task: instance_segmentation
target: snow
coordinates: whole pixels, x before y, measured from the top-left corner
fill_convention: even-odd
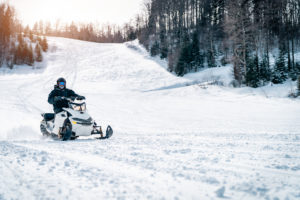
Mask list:
[[[224,186],[220,188],[216,191],[217,197],[224,198],[225,186]]]
[[[295,89],[295,82],[287,82],[281,85],[270,85],[257,89],[247,88],[234,88],[229,84],[232,80],[230,66],[208,69],[181,77],[177,77],[167,71],[163,63],[149,57],[146,51],[136,43],[114,44],[100,44],[61,38],[48,38],[51,51],[44,55],[45,60],[37,69],[21,66],[14,70],[0,69],[0,107],[1,111],[0,148],[0,199],[165,199],[300,199],[300,122],[300,100],[287,98],[289,91]],[[76,141],[62,142],[43,139],[39,131],[40,113],[52,111],[51,107],[47,102],[47,98],[57,78],[62,76],[67,79],[67,86],[86,97],[89,112],[98,123],[104,126],[110,124],[115,132],[111,139],[104,141],[98,141],[91,138],[80,138]],[[224,86],[214,84],[215,80],[222,82]]]

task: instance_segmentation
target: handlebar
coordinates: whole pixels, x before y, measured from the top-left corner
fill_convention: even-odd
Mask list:
[[[61,99],[69,101],[74,101],[72,98],[62,97],[61,98]]]
[[[66,97],[61,97],[61,98],[70,102],[72,102],[77,98],[79,97],[68,98]],[[85,97],[78,96],[82,98],[81,100],[85,100]]]

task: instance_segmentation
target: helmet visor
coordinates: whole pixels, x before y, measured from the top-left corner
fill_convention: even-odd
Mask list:
[[[66,86],[65,87],[66,83],[64,82],[60,82],[59,81],[58,86],[60,89],[64,89]]]

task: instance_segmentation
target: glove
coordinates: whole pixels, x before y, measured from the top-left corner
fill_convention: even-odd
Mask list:
[[[55,96],[54,99],[55,102],[61,101],[62,99],[62,97],[60,96]]]

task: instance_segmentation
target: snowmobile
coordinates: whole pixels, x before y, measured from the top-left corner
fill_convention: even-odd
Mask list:
[[[98,135],[101,136],[96,139],[106,139],[110,138],[113,134],[113,130],[112,130],[111,126],[107,126],[105,134],[103,132],[101,126],[97,126],[96,122],[91,118],[86,109],[86,104],[85,99],[78,98],[78,97],[74,99],[62,97],[62,98],[68,101],[69,108],[63,108],[62,112],[54,114],[52,113],[45,113],[41,114],[43,118],[40,124],[40,129],[43,135],[44,136],[51,137],[54,139],[66,141],[67,140],[74,140],[81,136],[85,136]]]

